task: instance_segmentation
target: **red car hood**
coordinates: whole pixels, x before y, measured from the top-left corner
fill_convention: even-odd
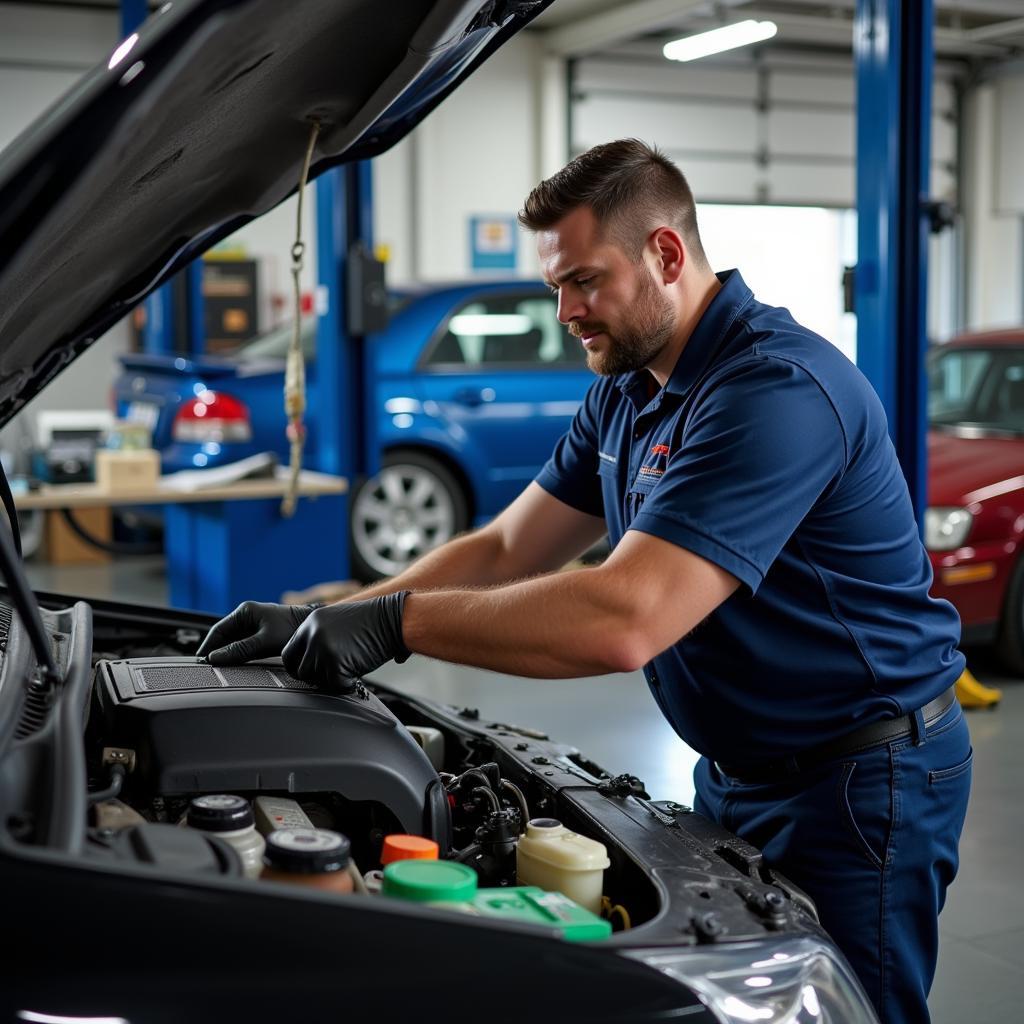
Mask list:
[[[1024,487],[1024,438],[988,437],[963,437],[931,430],[928,436],[928,503],[932,506],[963,506]]]

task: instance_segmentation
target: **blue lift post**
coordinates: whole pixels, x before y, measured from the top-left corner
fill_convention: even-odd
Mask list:
[[[351,493],[358,478],[374,475],[379,468],[374,395],[376,384],[373,336],[350,335],[349,261],[358,245],[372,253],[372,165],[364,160],[325,173],[316,182],[318,283],[327,300],[317,324],[316,395],[319,470],[348,478]],[[346,539],[343,578],[350,576],[351,568]],[[347,539],[350,501],[344,513],[344,535]]]
[[[858,364],[880,396],[888,418],[890,433],[906,477],[918,524],[922,527],[927,498],[927,423],[925,371],[929,210],[933,8],[932,0],[857,0],[854,47],[857,79],[857,172],[858,260],[854,278]]]

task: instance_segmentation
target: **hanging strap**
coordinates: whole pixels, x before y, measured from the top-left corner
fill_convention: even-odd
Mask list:
[[[313,122],[309,141],[299,181],[295,241],[291,249],[294,304],[294,324],[286,362],[284,401],[285,411],[288,418],[287,434],[290,444],[290,455],[288,488],[281,505],[281,514],[287,518],[293,516],[297,503],[299,479],[302,463],[305,432],[303,417],[306,403],[304,358],[301,345],[301,276],[305,246],[302,236],[303,197],[313,153],[320,126],[318,122]]]

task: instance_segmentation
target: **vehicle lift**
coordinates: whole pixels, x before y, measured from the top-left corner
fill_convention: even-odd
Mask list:
[[[927,385],[925,367],[927,344],[927,247],[930,233],[943,224],[936,204],[929,199],[934,25],[933,0],[857,0],[854,31],[854,52],[857,82],[857,175],[858,261],[854,274],[854,305],[857,318],[857,362],[881,398],[892,438],[906,478],[919,528],[922,532],[927,501]],[[981,685],[967,670],[957,683],[957,694],[964,707],[992,707],[1000,700],[1001,691]]]

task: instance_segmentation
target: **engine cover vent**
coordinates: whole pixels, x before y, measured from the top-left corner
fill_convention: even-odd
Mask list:
[[[208,665],[187,663],[173,666],[132,666],[133,691],[137,694],[232,688],[243,689],[256,688],[260,689],[315,690],[314,686],[290,676],[283,668],[253,665],[233,667],[226,673]]]

